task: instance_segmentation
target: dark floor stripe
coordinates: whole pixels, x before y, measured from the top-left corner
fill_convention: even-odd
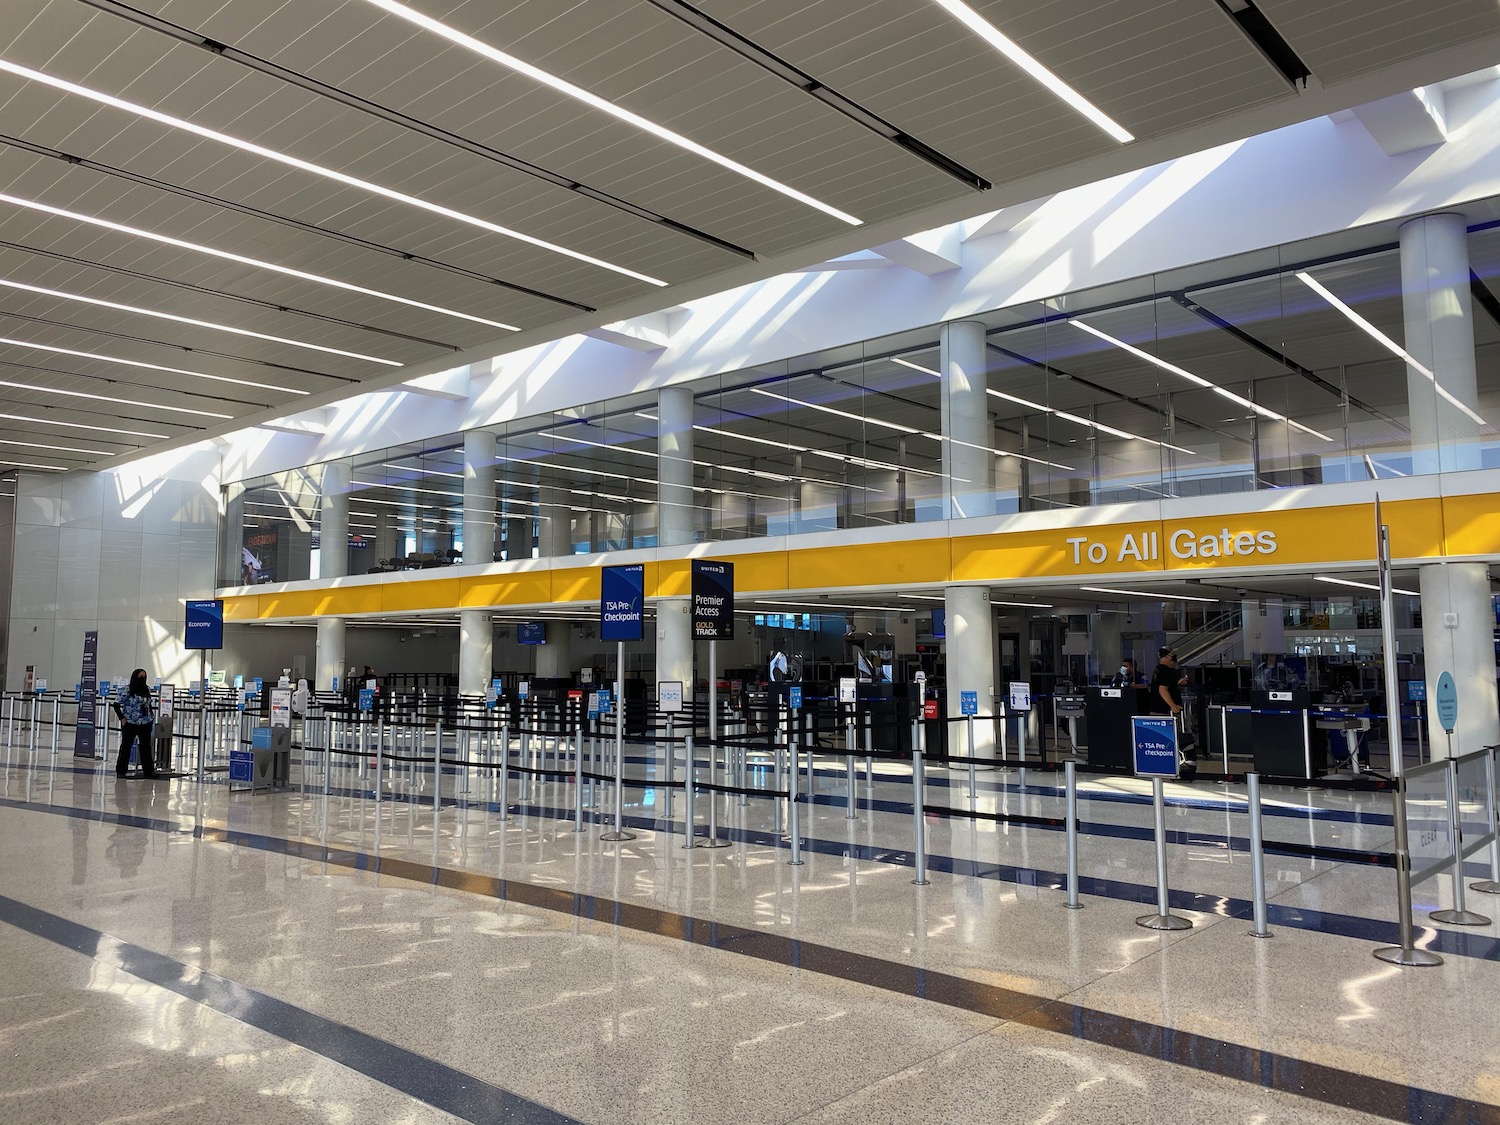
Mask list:
[[[313,1052],[474,1125],[580,1125],[575,1119],[389,1042],[269,996],[254,989],[5,896],[0,896],[0,921],[98,961],[120,967],[125,972],[231,1018]]]
[[[259,849],[426,885],[437,885],[707,947],[1004,1020],[1317,1101],[1412,1125],[1500,1125],[1500,1107],[1407,1085],[965,978],[763,931],[586,894],[309,843],[207,827],[199,833],[204,840]],[[400,1048],[136,946],[124,945],[123,964],[127,971],[313,1050],[472,1122],[565,1122],[571,1119]],[[101,933],[0,896],[0,919],[96,958]],[[114,817],[91,810],[73,810],[104,821]]]

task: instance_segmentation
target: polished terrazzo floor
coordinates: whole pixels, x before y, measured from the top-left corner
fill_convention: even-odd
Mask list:
[[[1267,790],[1267,841],[1327,848],[1347,859],[1269,854],[1272,939],[1251,938],[1244,792],[1219,783],[1169,787],[1169,869],[1175,907],[1195,928],[1162,936],[1133,924],[1154,905],[1154,851],[1146,787],[1130,779],[1081,778],[1083,910],[1065,910],[1059,774],[982,774],[972,808],[1038,818],[1025,825],[929,814],[930,885],[913,886],[910,784],[895,765],[859,779],[856,819],[846,819],[841,759],[819,757],[812,803],[803,808],[804,864],[793,868],[772,800],[723,798],[718,818],[729,847],[684,849],[681,795],[668,818],[660,789],[630,788],[625,813],[635,841],[603,843],[596,810],[573,832],[573,786],[551,782],[500,809],[493,777],[446,777],[434,809],[431,771],[399,768],[374,784],[352,757],[297,766],[289,792],[232,794],[223,779],[124,780],[68,752],[0,745],[0,945],[10,970],[0,988],[0,1122],[728,1122],[1217,1121],[1500,1121],[1500,929],[1433,927],[1425,914],[1450,899],[1447,876],[1418,885],[1419,939],[1445,956],[1439,969],[1397,970],[1370,955],[1395,934],[1393,871],[1355,857],[1391,851],[1388,794]],[[935,771],[926,804],[970,808],[965,776]]]

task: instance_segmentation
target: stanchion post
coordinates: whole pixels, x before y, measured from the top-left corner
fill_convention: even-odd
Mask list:
[[[694,792],[695,770],[695,750],[692,737],[690,735],[685,738],[684,802],[684,836],[683,849],[691,849],[695,847],[695,807]]]
[[[1264,862],[1263,824],[1259,773],[1252,772],[1247,775],[1248,799],[1248,810],[1250,821],[1250,847],[1252,870],[1252,899],[1254,927],[1250,935],[1257,938],[1269,938],[1273,936],[1267,925],[1267,907]]]
[[[1065,795],[1067,878],[1067,895],[1066,908],[1076,910],[1083,908],[1079,898],[1077,794],[1076,762],[1068,760],[1064,762],[1065,774]]]
[[[791,768],[788,780],[789,825],[791,856],[788,863],[795,866],[804,864],[801,857],[800,806],[798,789],[799,759],[796,742],[792,728],[789,723],[787,734],[788,738],[788,748],[791,753]]]
[[[443,726],[441,716],[435,720],[435,736],[434,769],[432,806],[435,813],[440,812],[442,770]]]
[[[976,760],[975,725],[975,716],[971,714],[966,716],[967,730],[968,774],[968,782],[971,811],[975,808],[977,796]]]
[[[1490,879],[1470,884],[1471,889],[1481,893],[1492,894],[1500,893],[1500,811],[1497,807],[1497,767],[1496,758],[1500,748],[1491,747],[1486,749],[1486,779],[1489,805],[1490,859]]]
[[[1429,916],[1435,921],[1445,924],[1469,926],[1481,926],[1490,924],[1491,918],[1466,909],[1463,867],[1464,849],[1459,799],[1456,761],[1450,757],[1447,762],[1448,807],[1451,837],[1454,844],[1453,873],[1453,908],[1431,912]]]
[[[617,676],[615,686],[616,727],[615,742],[614,829],[601,835],[600,840],[608,842],[621,842],[636,839],[635,835],[624,830],[623,821],[624,756],[623,743],[624,711],[623,687],[624,677],[624,641],[617,643]]]
[[[574,741],[574,833],[581,833],[585,830],[583,820],[583,776],[582,772],[583,728],[581,722],[575,730]]]
[[[846,758],[846,820],[857,820],[856,801],[856,789],[857,785],[855,755],[856,741],[853,707],[846,720],[845,740]]]
[[[1165,931],[1185,930],[1193,926],[1193,921],[1170,913],[1164,804],[1164,780],[1160,777],[1152,777],[1157,879],[1157,911],[1153,914],[1144,915],[1135,919],[1138,925],[1149,929]]]
[[[914,858],[915,876],[912,882],[919,886],[928,885],[925,822],[923,810],[923,797],[925,786],[923,756],[923,742],[925,735],[920,719],[913,719],[911,735],[912,753],[912,791],[914,838]]]

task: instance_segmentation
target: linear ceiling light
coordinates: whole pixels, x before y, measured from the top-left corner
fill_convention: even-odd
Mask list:
[[[23,468],[36,469],[50,471],[65,472],[69,471],[66,467],[22,462],[11,460],[0,459],[0,465],[18,468]]]
[[[399,361],[393,360],[277,336],[223,324],[191,318],[158,310],[114,302],[80,294],[51,289],[0,278],[0,286],[22,291],[113,309],[291,346],[396,367],[405,366]]]
[[[1059,410],[1013,395],[993,389],[987,388],[987,394],[1079,425],[1125,439],[1143,441],[1162,448],[1166,448],[1189,455],[1196,455],[1192,450],[1118,429],[1075,414]]]
[[[935,370],[905,359],[898,357],[892,357],[892,362],[899,365],[906,367],[931,376],[935,378],[941,378],[941,373]]]
[[[1220,599],[1154,592],[1084,586],[1079,587],[1084,591],[1119,595],[1144,598],[1150,600],[1164,600],[1207,602],[1216,602]]]
[[[178,368],[101,354],[53,346],[31,341],[0,337],[0,345],[8,345],[95,360],[137,368],[182,375],[245,387],[303,396],[310,395],[310,391]]]
[[[4,439],[0,439],[0,445],[12,446],[89,455],[106,456],[112,456],[114,451],[108,451],[93,449],[87,449]]]
[[[665,281],[418,197],[410,195],[238,138],[0,58],[0,70],[143,117],[169,127],[174,128],[361,190],[418,208],[481,229],[525,242],[543,249],[657,286],[666,286]]]
[[[365,0],[375,7],[444,38],[500,65],[531,78],[561,93],[708,160],[760,184],[851,225],[863,225],[861,220],[630,111],[612,102],[393,0]]]
[[[1307,272],[1299,272],[1295,276],[1320,296],[1354,324],[1430,381],[1439,395],[1481,427],[1488,424],[1474,410],[1454,396],[1438,382],[1433,371],[1418,361],[1407,351],[1335,295]]]
[[[0,380],[0,387],[75,398],[114,404],[134,406],[156,411],[163,411],[224,420],[234,420],[234,415],[177,406],[165,403],[143,401],[62,389],[54,387],[30,385],[12,381]]]
[[[933,0],[943,8],[1058,97],[1118,142],[1129,143],[1135,139],[1133,135],[1108,116],[961,0]]]
[[[1326,576],[1314,575],[1316,581],[1378,592],[1380,588],[1378,584],[1374,584]],[[1420,592],[1391,587],[1393,592],[1409,596],[1420,597]]]
[[[35,424],[57,426],[113,434],[119,434],[151,439],[166,439],[170,435],[151,432],[137,431],[114,426],[97,426],[44,418],[37,418],[0,412],[0,419]]]
[[[916,428],[850,412],[827,406],[809,402],[760,388],[751,388],[752,393],[771,398],[789,405],[794,405],[862,423],[886,428],[910,435],[920,435],[924,432]]]
[[[516,326],[369,288],[325,276],[230,252],[77,212],[70,211],[33,200],[0,193],[0,202],[34,210],[141,238],[328,286],[508,331],[521,331]]]
[[[1071,319],[1067,323],[1166,371],[1177,375],[1196,385],[1209,390],[1268,419],[1279,421],[1326,442],[1333,442],[1333,438],[1317,430],[1295,421],[1260,404],[1256,403],[1204,378],[1105,333],[1079,320]]]

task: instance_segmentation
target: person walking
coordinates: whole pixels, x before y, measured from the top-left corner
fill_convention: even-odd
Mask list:
[[[133,671],[127,688],[114,708],[122,726],[122,740],[116,766],[116,776],[123,779],[130,763],[132,748],[137,747],[143,778],[154,778],[158,776],[151,748],[151,732],[154,720],[154,712],[145,670],[139,668]]]

